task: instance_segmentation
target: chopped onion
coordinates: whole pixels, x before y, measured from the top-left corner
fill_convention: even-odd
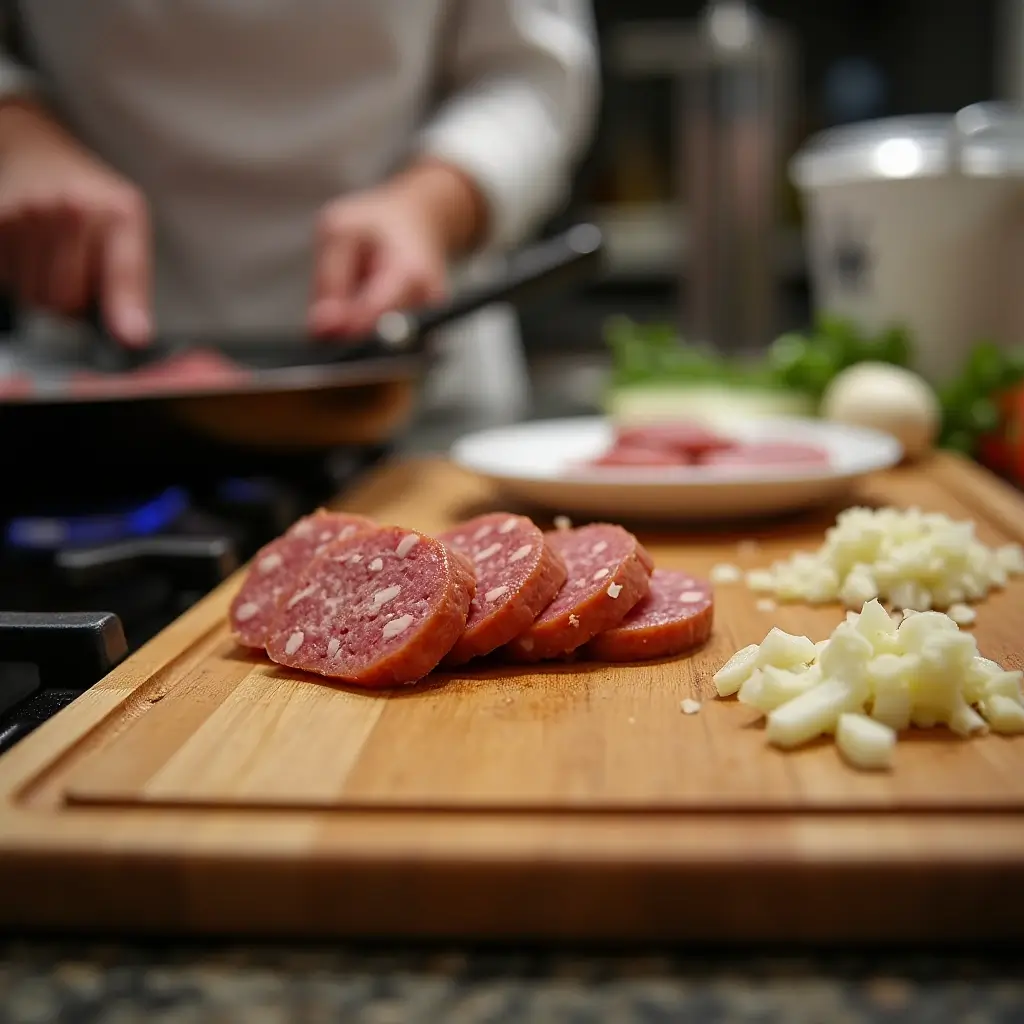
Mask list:
[[[719,696],[738,695],[739,700],[765,714],[767,742],[787,750],[833,732],[841,755],[853,766],[871,770],[891,765],[897,734],[913,725],[919,728],[946,727],[963,738],[991,731],[1007,734],[1024,733],[1024,672],[1008,670],[979,654],[974,636],[961,630],[953,618],[935,610],[906,615],[898,626],[875,598],[847,616],[826,640],[817,642],[773,628],[760,644],[739,650],[713,677]]]
[[[1009,576],[1024,574],[1024,549],[1016,543],[993,549],[976,540],[973,522],[958,522],[943,514],[911,509],[853,507],[842,512],[826,533],[825,543],[815,552],[800,552],[767,568],[752,570],[745,575],[747,586],[759,594],[772,594],[784,601],[819,604],[839,601],[849,609],[859,609],[876,597],[900,610],[948,609],[955,620],[964,626],[973,621],[973,611],[966,602],[982,600],[991,590],[1005,586]]]

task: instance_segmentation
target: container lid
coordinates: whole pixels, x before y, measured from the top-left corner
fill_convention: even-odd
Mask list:
[[[790,177],[802,189],[873,180],[911,179],[955,174],[976,177],[1024,177],[1024,108],[992,103],[969,106],[953,115],[926,115],[872,120],[828,130],[812,137],[790,162]]]

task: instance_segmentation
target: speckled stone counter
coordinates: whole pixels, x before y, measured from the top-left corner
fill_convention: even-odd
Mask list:
[[[703,1024],[853,1024],[900,1021],[915,1024],[1019,1024],[1024,1021],[1024,955],[962,956],[834,954],[631,954],[539,952],[386,951],[378,948],[84,945],[12,942],[0,948],[0,1020],[6,1024],[165,1024],[200,1021],[261,1024],[283,1021],[317,1024],[338,1021],[401,1024],[441,1021],[453,1024],[580,1022]]]

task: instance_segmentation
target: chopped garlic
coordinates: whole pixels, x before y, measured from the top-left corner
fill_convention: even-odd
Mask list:
[[[755,669],[742,684],[737,695],[737,699],[741,703],[750,705],[756,708],[760,708],[764,683],[762,669]]]
[[[713,677],[720,696],[738,694],[739,701],[765,713],[767,741],[785,750],[834,732],[839,753],[855,768],[880,768],[890,765],[897,734],[913,725],[921,729],[942,726],[964,738],[989,732],[1024,734],[1024,672],[1004,670],[999,664],[978,654],[976,637],[960,628],[950,616],[930,609],[905,616],[898,626],[875,598],[847,616],[826,640],[816,642],[772,628],[759,645],[751,645],[736,653]]]
[[[788,633],[777,627],[773,627],[759,646],[756,664],[760,667],[771,665],[781,668],[788,668],[807,665],[815,658],[815,644],[804,636],[796,636]]]
[[[842,756],[853,766],[864,769],[876,769],[890,767],[897,737],[895,730],[880,722],[856,713],[844,713],[839,716],[836,732],[836,744]]]
[[[999,695],[983,698],[981,705],[982,713],[994,732],[1005,734],[1024,733],[1024,707],[1009,697]]]
[[[948,717],[947,723],[951,731],[961,736],[968,736],[976,732],[988,732],[988,725],[983,717],[969,705],[963,703],[954,710]]]
[[[730,696],[737,693],[756,667],[756,658],[759,651],[759,645],[753,644],[736,652],[715,674],[713,678],[718,694],[723,697]]]
[[[775,588],[775,580],[773,574],[767,570],[754,570],[746,574],[746,581],[748,588],[756,592],[772,592]]]
[[[826,679],[814,687],[770,712],[767,718],[766,736],[769,742],[785,749],[796,747],[823,734],[833,732],[840,714],[856,709],[862,705],[862,690],[858,685],[839,679]]]
[[[1024,704],[1024,695],[1022,695],[1022,679],[1024,675],[1021,670],[1015,671],[1002,671],[990,677],[985,681],[982,697],[1004,696],[1018,703]]]
[[[727,563],[719,563],[712,567],[710,574],[710,579],[712,583],[721,584],[730,584],[740,582],[743,578],[743,573],[737,566]]]
[[[765,712],[771,711],[810,689],[821,681],[820,672],[816,666],[798,671],[781,669],[771,665],[759,670],[760,683],[755,699],[743,701],[752,704]]]
[[[976,619],[976,611],[968,605],[959,602],[951,605],[948,610],[949,617],[960,626],[972,625]]]
[[[843,511],[827,531],[824,544],[815,552],[800,552],[765,569],[751,571],[745,576],[748,587],[756,592],[773,594],[781,599],[816,604],[839,601],[846,607],[856,609],[876,596],[899,609],[921,611],[944,608],[984,598],[990,590],[1004,586],[1009,575],[1024,575],[1024,548],[1015,543],[992,549],[975,539],[973,522],[958,522],[942,514],[892,508],[875,509],[856,507]]]
[[[690,698],[686,698],[681,701],[681,709],[684,714],[690,715],[698,713],[702,706],[700,702]]]

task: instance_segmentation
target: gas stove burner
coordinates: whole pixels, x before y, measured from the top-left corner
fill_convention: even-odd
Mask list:
[[[98,680],[128,651],[134,651],[173,621],[298,518],[342,492],[385,451],[341,451],[330,459],[306,460],[289,455],[265,465],[245,466],[227,463],[218,471],[154,478],[144,465],[137,474],[97,480],[96,460],[70,459],[69,474],[35,478],[29,487],[10,488],[0,498],[0,609],[14,609],[13,615],[0,610],[0,754]],[[103,499],[68,498],[100,491]]]
[[[172,528],[188,510],[190,504],[188,494],[182,488],[172,487],[150,499],[129,507],[84,510],[73,514],[31,515],[17,517],[9,521],[5,530],[5,543],[8,548],[22,551],[49,552],[93,545],[103,545],[149,537]]]

